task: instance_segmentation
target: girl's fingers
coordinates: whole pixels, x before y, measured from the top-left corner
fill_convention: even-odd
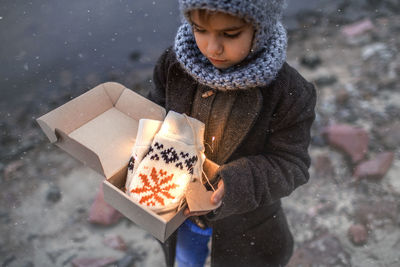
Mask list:
[[[224,183],[222,179],[221,179],[218,184],[218,187],[216,191],[212,194],[211,198],[211,202],[214,204],[218,204],[222,199],[224,195]]]

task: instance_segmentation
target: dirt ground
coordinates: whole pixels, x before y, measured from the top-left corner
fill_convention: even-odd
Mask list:
[[[341,16],[336,20],[317,13],[308,13],[299,19],[304,30],[289,32],[288,62],[308,80],[315,84],[318,92],[317,117],[312,130],[313,139],[310,149],[312,161],[310,182],[299,188],[282,201],[297,245],[290,266],[355,266],[359,267],[400,266],[400,178],[400,143],[397,132],[389,136],[390,129],[400,129],[400,64],[399,11],[380,14],[369,13],[373,28],[349,37],[342,32],[344,25],[352,20]],[[42,138],[23,151],[19,151],[13,158],[0,164],[0,263],[4,266],[71,266],[72,261],[82,258],[113,258],[111,266],[164,266],[162,250],[157,241],[150,235],[125,218],[110,226],[99,226],[88,221],[89,211],[103,178]],[[323,127],[336,123],[344,123],[365,129],[369,134],[368,159],[384,151],[394,152],[394,160],[387,174],[382,179],[354,181],[353,173],[354,167],[345,154],[329,146],[322,137]],[[361,223],[367,230],[367,241],[356,246],[349,238],[349,227]],[[120,235],[126,244],[127,250],[115,250],[104,244],[104,238]],[[37,125],[32,121],[22,138],[41,135]],[[381,129],[389,129],[382,134]]]

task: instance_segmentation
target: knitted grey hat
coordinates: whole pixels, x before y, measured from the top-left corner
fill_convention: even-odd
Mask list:
[[[189,13],[193,10],[198,9],[205,9],[213,11],[218,11],[230,14],[242,18],[246,21],[251,23],[254,26],[255,30],[252,49],[256,52],[260,50],[265,40],[269,38],[273,32],[277,23],[281,18],[283,9],[285,4],[285,0],[179,0],[179,7],[181,12],[189,24],[191,24]]]
[[[283,64],[286,58],[287,39],[286,32],[280,21],[285,3],[285,0],[179,0],[179,7],[184,20],[179,28],[175,39],[174,50],[178,60],[183,68],[194,78],[200,83],[215,89],[224,91],[229,90],[246,89],[268,85],[276,76]],[[252,47],[250,52],[246,59],[239,64],[222,70],[215,67],[201,53],[197,46],[192,30],[189,12],[196,9],[204,9],[226,13],[239,17],[252,24],[255,30]]]

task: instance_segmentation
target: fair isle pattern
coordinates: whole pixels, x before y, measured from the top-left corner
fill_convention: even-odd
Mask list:
[[[185,70],[196,80],[200,83],[215,89],[223,91],[231,90],[244,89],[265,86],[275,79],[276,75],[283,65],[286,58],[287,38],[286,32],[282,24],[278,22],[270,37],[265,43],[262,50],[255,54],[251,53],[242,63],[223,70],[218,69],[211,64],[205,56],[201,53],[196,44],[191,27],[187,22],[180,26],[175,41],[174,50],[178,61]]]
[[[174,199],[174,197],[170,191],[179,185],[172,183],[172,179],[175,174],[167,175],[169,174],[161,169],[158,171],[153,167],[151,171],[150,175],[143,174],[139,174],[142,186],[131,189],[131,193],[138,194],[140,195],[138,202],[148,206],[165,205],[165,199]]]
[[[177,150],[173,147],[171,147],[164,149],[164,145],[158,142],[155,142],[154,146],[151,146],[147,154],[151,160],[159,161],[161,157],[166,164],[173,163],[175,167],[181,170],[185,168],[188,173],[193,174],[193,169],[198,160],[197,155],[190,155],[189,153],[181,151],[178,156]]]
[[[193,173],[193,169],[198,160],[197,155],[193,155],[185,151],[181,151],[171,145],[156,141],[149,149],[139,167],[134,175],[135,177],[132,181],[129,190],[130,196],[139,203],[157,211],[168,210],[176,207],[184,195],[186,187]]]

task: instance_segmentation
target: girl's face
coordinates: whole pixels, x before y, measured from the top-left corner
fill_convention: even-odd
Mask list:
[[[193,27],[194,36],[198,47],[201,52],[216,68],[225,69],[239,63],[246,58],[250,51],[252,43],[254,32],[252,25],[237,17],[224,13],[219,12],[211,13],[204,12],[204,10],[195,10],[190,13],[190,17]]]

